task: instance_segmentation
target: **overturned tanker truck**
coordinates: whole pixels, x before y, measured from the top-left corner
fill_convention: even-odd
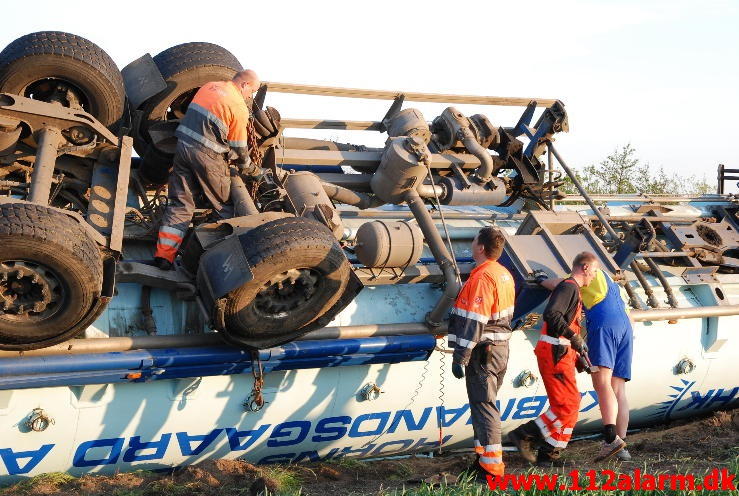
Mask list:
[[[583,189],[553,145],[555,134],[569,130],[564,104],[558,100],[445,95],[264,83],[252,102],[253,146],[263,171],[256,180],[230,172],[235,217],[213,221],[210,210],[199,208],[172,272],[150,266],[176,140],[174,132],[196,90],[208,81],[229,79],[242,65],[227,49],[208,43],[188,43],[137,59],[121,70],[97,44],[65,32],[38,32],[14,40],[0,54],[0,427],[0,477],[4,480],[51,471],[88,472],[167,468],[213,458],[244,458],[257,463],[296,462],[458,449],[472,446],[466,393],[450,374],[451,357],[443,338],[448,311],[472,266],[468,245],[481,227],[495,224],[508,238],[502,261],[516,278],[517,294],[509,368],[498,402],[506,431],[544,412],[548,403],[532,351],[541,327],[540,316],[547,294],[534,283],[536,275],[563,276],[576,252],[591,250],[629,295],[635,326],[634,380],[628,385],[634,427],[736,405],[739,391],[735,363],[739,355],[739,221],[734,196],[591,196]],[[274,92],[389,101],[374,121],[288,119],[264,102]],[[469,116],[450,106],[429,122],[410,102],[523,107],[520,119],[508,127],[495,125],[482,113]],[[388,135],[384,148],[286,136],[292,128],[363,131]],[[598,429],[597,398],[587,377],[580,377],[581,413],[575,434]],[[568,197],[559,191],[568,176],[581,195]]]

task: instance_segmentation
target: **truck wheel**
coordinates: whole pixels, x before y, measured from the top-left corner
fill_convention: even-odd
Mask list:
[[[118,122],[123,112],[125,93],[121,73],[111,58],[98,46],[86,39],[69,33],[50,31],[42,31],[23,36],[10,43],[0,54],[0,92],[12,93],[48,102],[58,102],[67,107],[80,107],[108,127]]]
[[[228,294],[224,310],[225,335],[233,342],[250,344],[254,347],[272,346],[296,338],[295,331],[314,321],[330,309],[345,291],[351,270],[345,255],[329,229],[315,221],[300,217],[274,220],[253,229],[239,239],[253,274],[253,280]]]
[[[142,104],[140,109],[144,114],[134,141],[134,146],[139,155],[143,157],[151,143],[151,138],[148,132],[149,126],[160,122],[182,118],[197,90],[204,84],[211,81],[230,80],[242,67],[237,58],[226,49],[214,44],[203,42],[192,42],[170,47],[152,58],[167,83],[167,88]],[[152,162],[147,167],[157,166]]]
[[[68,339],[81,330],[77,325],[89,312],[100,293],[103,273],[101,256],[96,244],[75,220],[64,214],[47,207],[26,203],[0,203],[0,313],[0,349],[25,350],[45,347]]]

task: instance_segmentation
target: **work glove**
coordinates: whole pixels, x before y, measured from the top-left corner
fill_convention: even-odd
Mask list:
[[[582,337],[578,334],[573,334],[573,336],[569,338],[571,345],[572,349],[581,354],[584,354],[588,352],[588,348]]]
[[[452,372],[455,378],[460,379],[464,378],[465,375],[464,370],[464,366],[458,363],[452,363]]]
[[[547,274],[542,272],[540,272],[535,275],[535,279],[534,280],[537,285],[541,286],[543,282],[549,278]]]

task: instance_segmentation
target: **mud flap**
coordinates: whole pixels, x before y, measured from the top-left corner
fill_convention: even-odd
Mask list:
[[[145,101],[167,88],[167,84],[162,76],[151,55],[148,53],[128,64],[121,71],[124,81],[124,85],[127,97],[134,109],[138,108]]]
[[[231,236],[209,248],[200,259],[198,274],[198,287],[206,305],[213,307],[219,299],[253,279],[253,275],[244,253],[238,236]]]

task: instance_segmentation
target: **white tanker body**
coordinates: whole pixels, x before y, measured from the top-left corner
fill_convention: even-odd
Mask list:
[[[546,107],[533,124],[537,103],[529,99],[421,94],[266,83],[255,98],[253,148],[260,150],[263,169],[258,182],[233,174],[232,195],[238,216],[215,224],[197,218],[175,271],[162,271],[140,261],[150,259],[164,198],[157,185],[165,184],[172,159],[173,131],[197,88],[209,80],[229,78],[242,67],[229,51],[208,43],[183,44],[133,62],[122,71],[92,42],[66,33],[42,32],[20,37],[0,53],[0,347],[0,478],[1,482],[48,472],[87,473],[169,468],[212,458],[242,458],[257,463],[296,462],[353,457],[365,458],[471,447],[472,430],[464,383],[452,377],[443,324],[461,279],[473,268],[468,246],[480,227],[492,224],[504,229],[508,241],[502,260],[516,279],[517,295],[510,361],[499,399],[504,432],[544,412],[548,404],[533,355],[546,293],[532,282],[540,272],[563,277],[574,255],[588,249],[629,293],[635,324],[633,380],[627,385],[634,428],[736,405],[739,394],[737,323],[739,318],[739,243],[736,199],[730,196],[603,198],[610,211],[599,210],[585,191],[568,206],[553,205],[563,181],[553,170],[553,157],[580,187],[553,146],[553,135],[569,127],[562,102],[538,99]],[[265,91],[394,100],[384,119],[376,122],[284,119],[264,102]],[[527,107],[515,128],[495,127],[480,113],[468,118],[451,106],[429,124],[417,109],[401,109],[405,101]],[[328,141],[284,138],[284,128],[377,130],[388,134],[387,146],[376,149]],[[581,407],[575,435],[598,431],[599,410],[589,377],[580,373]],[[123,119],[124,95],[127,99],[132,120]],[[313,241],[325,251],[316,260]],[[143,158],[130,160],[133,146]]]

